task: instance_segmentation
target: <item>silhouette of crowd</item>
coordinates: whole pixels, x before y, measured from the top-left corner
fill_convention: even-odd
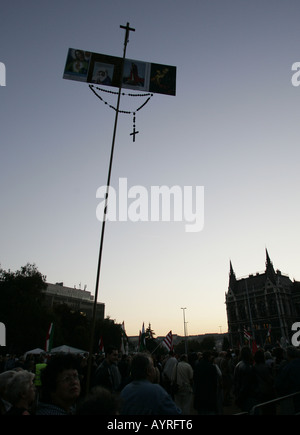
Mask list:
[[[259,348],[253,355],[249,347],[242,347],[239,352],[234,350],[218,352],[208,351],[177,356],[171,351],[166,357],[141,352],[130,355],[120,355],[117,348],[111,346],[106,349],[105,355],[93,355],[91,367],[89,386],[87,385],[88,373],[88,355],[70,354],[52,354],[29,355],[17,358],[11,354],[0,358],[0,415],[220,415],[227,413],[251,412],[254,406],[267,402],[263,414],[276,415],[276,398],[300,392],[300,352],[296,347],[275,348],[270,351]]]

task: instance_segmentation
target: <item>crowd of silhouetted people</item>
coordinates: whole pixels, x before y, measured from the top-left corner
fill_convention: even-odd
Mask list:
[[[117,348],[111,346],[106,349],[105,355],[94,355],[91,364],[88,366],[88,355],[74,354],[70,353],[29,355],[17,358],[12,355],[0,356],[0,415],[174,415],[222,415],[226,413],[250,413],[257,405],[268,402],[262,413],[276,415],[276,398],[300,392],[300,351],[294,347],[282,348],[278,347],[271,350],[258,349],[253,356],[249,346],[242,347],[240,351],[230,350],[217,353],[212,351],[194,352],[177,356],[171,350],[167,356],[152,355],[146,352],[140,352],[128,355],[120,355]]]

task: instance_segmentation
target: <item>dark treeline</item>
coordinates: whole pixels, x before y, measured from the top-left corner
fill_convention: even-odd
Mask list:
[[[6,347],[0,347],[0,352],[20,354],[38,347],[44,349],[47,333],[50,323],[54,322],[54,336],[53,347],[65,344],[88,351],[91,327],[91,320],[78,311],[73,311],[65,304],[54,305],[51,309],[44,304],[44,295],[42,291],[47,287],[46,277],[39,272],[35,265],[29,263],[16,272],[0,269],[0,321],[6,326]],[[109,318],[95,322],[95,353],[101,336],[105,345],[111,344],[120,347],[122,334],[121,326]]]

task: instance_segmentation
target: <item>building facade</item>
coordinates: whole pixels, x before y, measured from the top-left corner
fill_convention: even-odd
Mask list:
[[[243,345],[250,339],[254,339],[257,345],[264,346],[268,344],[285,346],[290,343],[290,339],[293,333],[291,328],[294,322],[300,321],[300,283],[295,281],[291,281],[287,275],[283,275],[279,270],[275,271],[267,250],[266,251],[266,268],[264,272],[251,275],[245,278],[237,279],[230,261],[229,283],[228,291],[225,295],[225,300],[227,312],[228,328],[228,335],[231,346],[236,347]]]
[[[94,298],[89,291],[74,288],[66,287],[61,283],[52,284],[47,282],[47,288],[41,291],[44,293],[46,305],[51,307],[56,304],[66,304],[71,310],[78,311],[87,316],[87,317],[92,319],[94,302]],[[104,303],[97,302],[96,319],[103,320],[104,316],[105,307]]]

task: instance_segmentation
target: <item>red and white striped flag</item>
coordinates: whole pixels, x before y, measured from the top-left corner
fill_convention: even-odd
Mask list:
[[[173,350],[173,342],[172,331],[170,331],[166,336],[162,342],[162,343],[169,351]]]

